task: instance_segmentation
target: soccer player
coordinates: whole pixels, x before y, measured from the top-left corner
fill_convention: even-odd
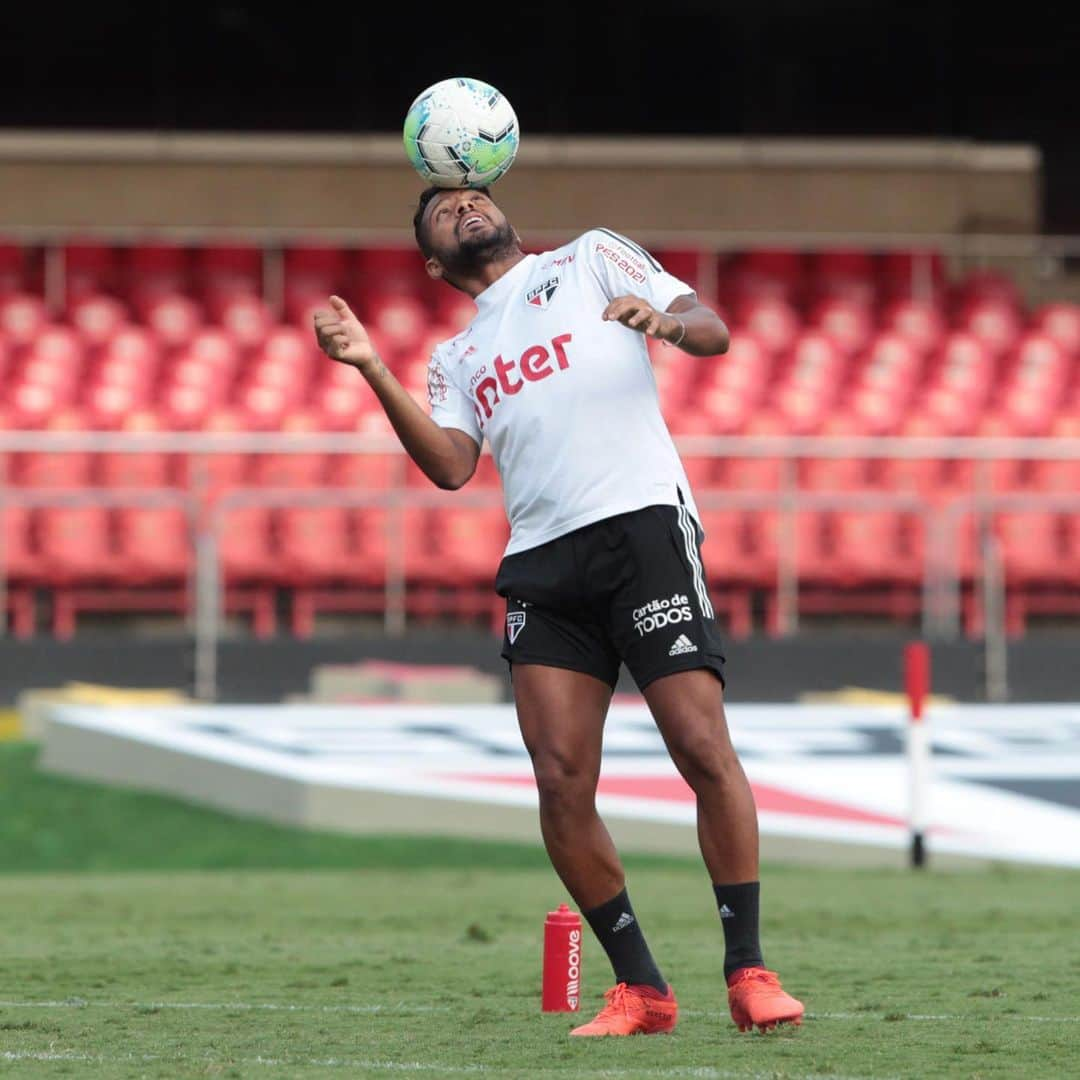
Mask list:
[[[471,478],[486,437],[499,472],[512,533],[494,585],[508,605],[502,655],[509,663],[518,719],[539,790],[541,830],[550,860],[612,962],[616,983],[600,1013],[574,1036],[670,1032],[678,1019],[676,998],[650,951],[627,892],[622,864],[595,806],[604,720],[622,662],[640,687],[674,762],[696,796],[699,843],[713,886],[725,939],[724,969],[731,1013],[740,1030],[800,1022],[804,1009],[764,966],[759,940],[758,829],[753,795],[730,740],[723,707],[723,656],[702,568],[698,515],[688,481],[661,414],[645,338],[652,337],[695,356],[722,354],[730,338],[720,318],[637,244],[601,227],[544,254],[524,254],[517,235],[486,189],[427,189],[420,196],[413,229],[429,275],[473,297],[479,312],[466,330],[436,348],[429,365],[430,417],[388,371],[359,320],[339,296],[314,317],[319,345],[331,358],[356,366],[371,386],[408,454],[440,489],[459,489]]]

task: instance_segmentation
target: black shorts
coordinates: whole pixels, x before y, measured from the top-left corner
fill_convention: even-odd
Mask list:
[[[505,556],[496,577],[496,591],[508,601],[502,656],[511,663],[536,663],[584,672],[615,686],[622,661],[641,690],[660,676],[697,668],[709,668],[723,681],[724,658],[701,562],[701,530],[684,506],[657,505],[603,519],[529,550]]]

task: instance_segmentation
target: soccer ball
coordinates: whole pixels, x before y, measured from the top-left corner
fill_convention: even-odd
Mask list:
[[[404,122],[404,145],[411,164],[428,183],[445,188],[480,187],[494,183],[508,170],[515,157],[519,142],[518,122],[510,102],[496,89],[483,81],[467,78],[452,78],[437,83],[423,91],[410,106]]]

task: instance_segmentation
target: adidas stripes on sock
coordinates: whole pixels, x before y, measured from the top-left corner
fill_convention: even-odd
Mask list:
[[[604,904],[582,913],[607,954],[614,970],[616,982],[631,985],[649,985],[662,994],[667,993],[667,985],[653,959],[624,888],[617,896]]]
[[[759,908],[760,888],[759,881],[739,884],[713,886],[725,938],[725,954],[724,973],[726,979],[741,968],[764,965],[759,938]]]

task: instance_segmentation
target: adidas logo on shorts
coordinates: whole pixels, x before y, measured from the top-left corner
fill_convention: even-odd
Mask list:
[[[698,651],[698,647],[687,638],[686,634],[680,634],[671,647],[668,656],[675,656]]]

